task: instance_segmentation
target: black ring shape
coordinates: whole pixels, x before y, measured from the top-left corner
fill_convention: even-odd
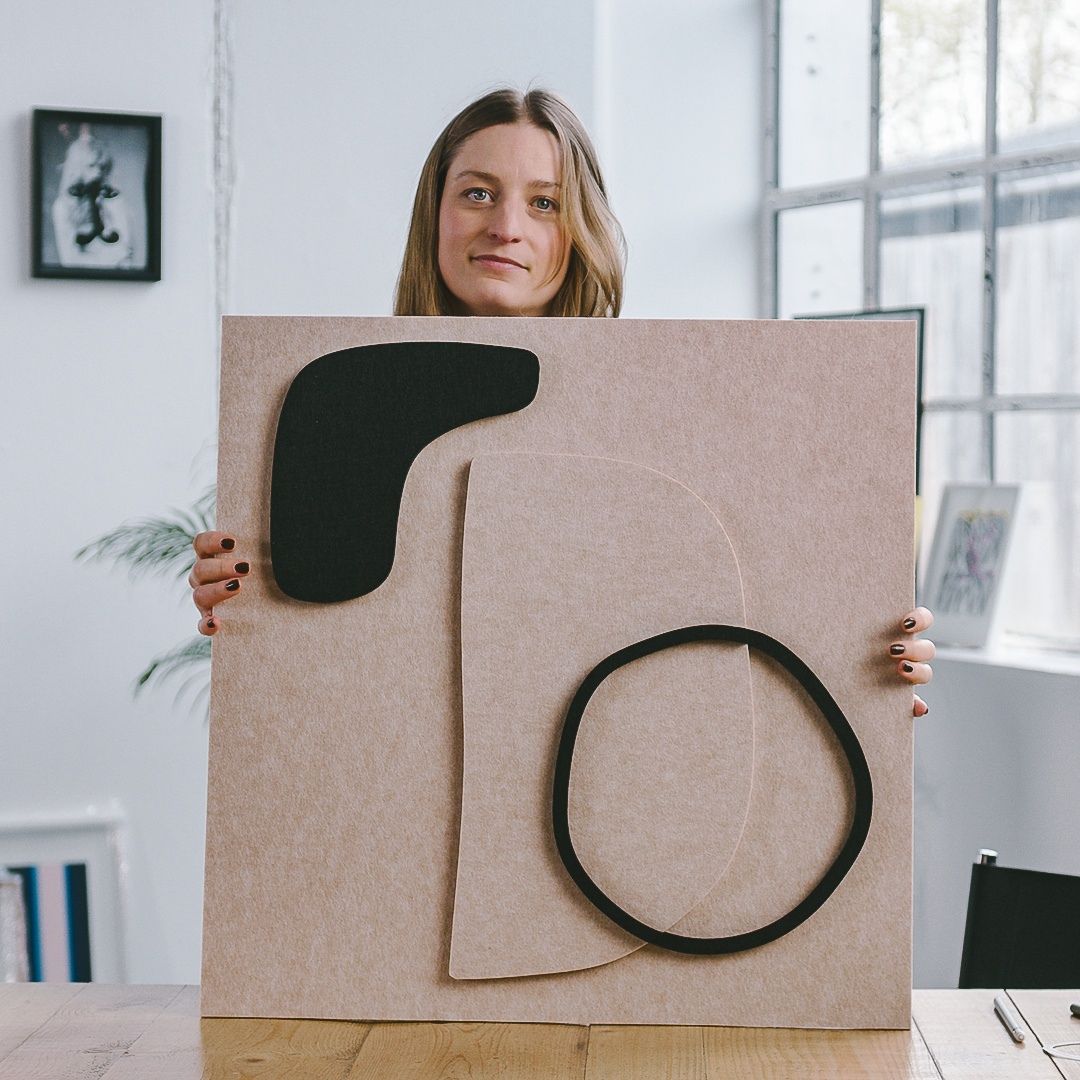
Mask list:
[[[641,940],[675,952],[698,955],[727,954],[761,946],[792,931],[818,910],[839,885],[857,859],[869,832],[873,803],[873,785],[863,749],[845,716],[817,676],[796,654],[772,637],[752,629],[724,624],[702,624],[668,631],[618,650],[595,667],[580,685],[567,712],[556,759],[553,789],[552,817],[555,842],[566,869],[586,898],[613,922]],[[590,877],[579,860],[571,840],[568,815],[569,785],[576,739],[585,708],[601,683],[616,670],[635,660],[678,645],[702,641],[716,641],[743,644],[767,654],[797,679],[826,719],[843,749],[854,781],[855,804],[851,828],[836,859],[805,898],[790,911],[769,924],[748,932],[719,938],[688,937],[648,926],[615,904]]]

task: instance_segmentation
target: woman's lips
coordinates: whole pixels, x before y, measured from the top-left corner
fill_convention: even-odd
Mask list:
[[[523,265],[511,259],[494,255],[487,255],[473,256],[473,261],[485,267],[500,270],[525,269]]]

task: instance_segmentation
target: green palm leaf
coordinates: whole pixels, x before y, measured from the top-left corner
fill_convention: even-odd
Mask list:
[[[211,641],[209,637],[200,636],[181,643],[153,659],[138,677],[133,688],[136,698],[144,688],[180,680],[174,699],[178,704],[186,693],[194,691],[194,705],[209,693],[206,669],[211,657]]]
[[[167,515],[139,519],[124,523],[87,544],[74,555],[77,560],[115,563],[126,566],[132,577],[160,575],[185,579],[195,559],[192,541],[197,533],[212,529],[216,510],[216,488],[211,485],[189,510],[172,509]],[[151,660],[135,681],[134,692],[136,698],[144,688],[179,682],[174,700],[178,703],[187,694],[193,694],[192,707],[208,704],[209,691],[208,668],[211,652],[211,638],[199,636],[183,642]]]
[[[193,539],[196,533],[213,528],[217,490],[211,486],[188,511],[174,509],[166,516],[144,518],[124,523],[87,544],[74,555],[76,559],[86,561],[110,561],[127,567],[132,576],[172,574],[179,578],[186,577],[194,562]]]

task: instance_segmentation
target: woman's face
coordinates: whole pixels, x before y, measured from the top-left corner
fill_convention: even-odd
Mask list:
[[[439,208],[438,235],[438,267],[444,284],[469,315],[545,315],[566,276],[570,251],[560,217],[560,169],[558,145],[553,134],[525,122],[488,127],[469,136],[450,163]]]

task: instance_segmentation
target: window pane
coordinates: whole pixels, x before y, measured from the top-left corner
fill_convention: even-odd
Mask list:
[[[779,297],[780,318],[787,318],[797,314],[814,314],[854,310],[862,308],[863,210],[862,201],[849,201],[781,211],[778,224]]]
[[[998,180],[998,219],[996,365],[997,391],[1003,393],[1080,391],[1080,225],[1080,170],[1026,173]]]
[[[870,0],[817,0],[813,3],[780,3],[780,183],[784,188],[864,175],[869,170]]]
[[[939,158],[981,154],[984,143],[985,109],[985,0],[883,0],[881,26],[881,71],[880,88],[881,126],[880,147],[883,167]]]
[[[1056,643],[1080,646],[1080,496],[1080,414],[1069,412],[1019,412],[999,413],[995,418],[995,473],[1000,482],[1022,482],[1023,488],[1003,599],[1003,629]]]
[[[983,429],[984,417],[979,412],[926,412],[923,417],[922,446],[920,465],[922,488],[919,558],[919,582],[925,580],[926,564],[939,510],[944,485],[951,482],[982,483],[988,480],[988,465],[984,448]]]
[[[1000,148],[1007,151],[1051,146],[1080,140],[1080,9],[1074,0],[999,0],[998,128]]]
[[[923,400],[963,397],[971,398],[981,396],[983,249],[981,218],[982,194],[976,187],[883,198],[880,205],[880,298],[882,307],[925,306]]]

